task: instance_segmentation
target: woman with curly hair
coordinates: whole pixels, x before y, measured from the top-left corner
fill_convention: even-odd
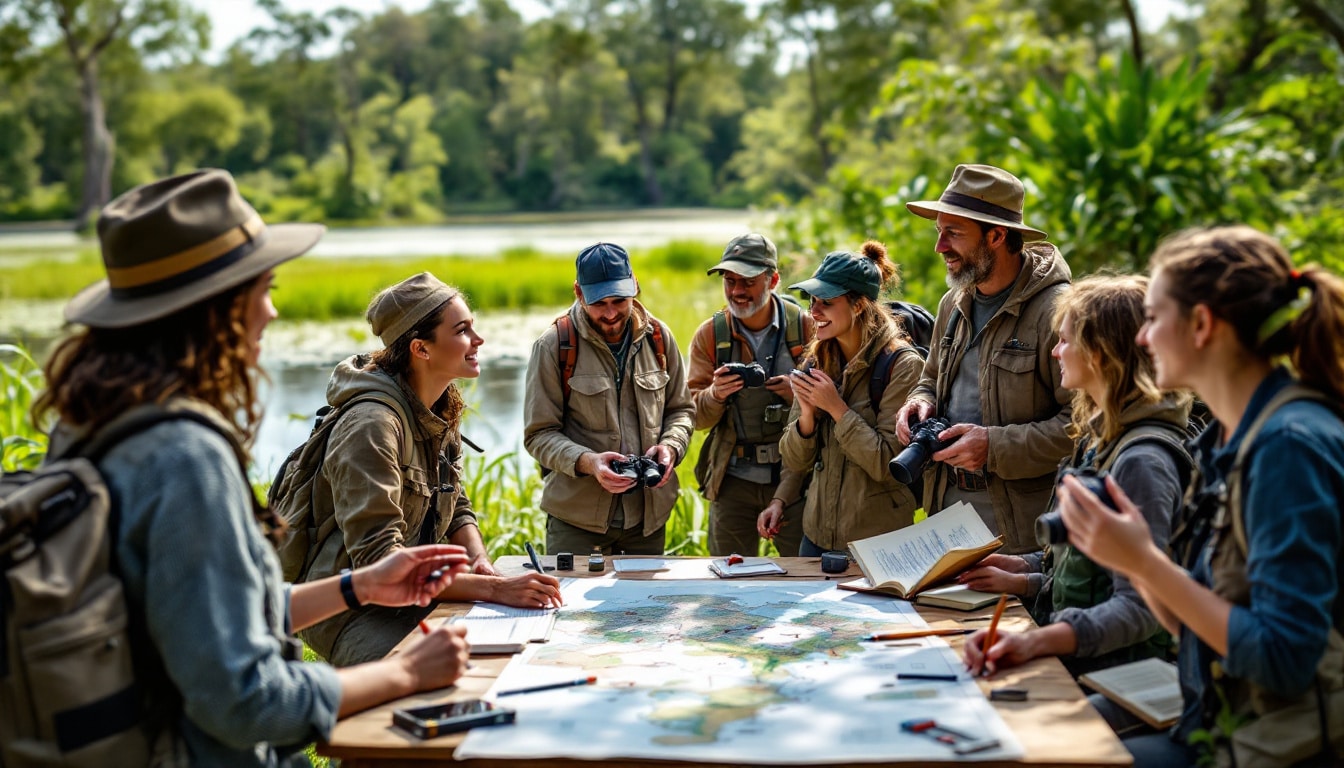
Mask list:
[[[897,452],[894,416],[919,378],[924,363],[905,332],[878,299],[883,287],[898,283],[897,269],[881,243],[868,241],[859,254],[840,252],[829,253],[810,279],[789,287],[808,296],[817,336],[803,354],[811,367],[790,377],[796,399],[780,447],[782,461],[793,470],[812,473],[804,510],[801,556],[815,557],[828,550],[844,549],[849,542],[911,525],[918,503],[908,487],[892,478],[887,466]],[[763,537],[777,529],[779,512],[767,509],[758,520],[758,530]],[[876,399],[869,390],[872,377],[887,375],[887,386]]]
[[[337,718],[410,693],[450,685],[466,667],[467,647],[462,629],[438,627],[394,657],[346,670],[301,661],[287,631],[311,625],[345,610],[348,599],[385,605],[427,605],[469,561],[460,546],[433,546],[403,550],[351,573],[291,588],[283,583],[272,545],[284,524],[258,505],[243,466],[259,417],[256,390],[262,333],[277,313],[269,298],[275,266],[309,250],[323,232],[321,225],[264,225],[224,171],[206,170],[155,182],[126,192],[103,209],[97,225],[108,278],[80,292],[65,309],[66,320],[87,326],[59,344],[44,369],[49,387],[34,405],[36,423],[55,413],[49,461],[79,450],[102,431],[133,423],[149,424],[112,446],[98,462],[117,514],[113,558],[128,602],[136,679],[155,730],[143,745],[159,765],[229,766],[306,764],[301,747],[329,736]],[[119,753],[106,759],[120,763],[137,757]]]

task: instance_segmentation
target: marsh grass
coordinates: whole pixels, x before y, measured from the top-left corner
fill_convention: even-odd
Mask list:
[[[45,431],[37,428],[32,422],[29,412],[33,401],[43,387],[42,370],[26,349],[18,345],[0,344],[0,435],[0,472],[35,469],[46,453],[47,439]]]

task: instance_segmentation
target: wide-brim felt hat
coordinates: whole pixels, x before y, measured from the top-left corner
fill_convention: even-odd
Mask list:
[[[126,192],[104,207],[96,225],[107,278],[83,289],[65,306],[65,320],[97,328],[124,328],[160,319],[246,282],[311,249],[326,231],[324,225],[300,223],[266,225],[256,211],[242,198],[231,175],[224,170],[206,169],[145,184]]]
[[[937,201],[920,201],[906,203],[907,210],[926,219],[936,219],[939,212],[964,217],[994,226],[1001,226],[1021,231],[1025,241],[1046,240],[1047,233],[1023,224],[1024,190],[1022,182],[1014,175],[996,167],[985,165],[964,164],[957,166],[947,187]]]

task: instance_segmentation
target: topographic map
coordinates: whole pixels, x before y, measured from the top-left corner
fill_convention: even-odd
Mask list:
[[[945,643],[936,638],[887,643],[865,643],[867,634],[924,624],[906,601],[838,590],[828,581],[652,581],[589,579],[569,581],[550,642],[531,645],[508,664],[491,693],[596,676],[597,683],[500,697],[496,704],[517,710],[516,725],[473,730],[454,754],[460,759],[564,757],[594,759],[619,757],[762,764],[959,759],[947,744],[899,729],[903,720],[926,717],[979,738],[999,739],[998,748],[975,754],[976,759],[1009,759],[1022,755],[1019,745]],[[896,680],[900,671],[959,675],[956,682]]]

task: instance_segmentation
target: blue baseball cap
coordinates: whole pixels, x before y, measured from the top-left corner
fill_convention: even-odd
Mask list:
[[[576,260],[577,280],[585,303],[590,304],[611,297],[632,298],[638,294],[638,288],[631,269],[629,255],[622,247],[608,243],[597,243],[582,250]]]
[[[881,290],[882,278],[876,263],[865,255],[842,251],[829,253],[810,279],[789,286],[789,290],[797,290],[819,299],[828,300],[844,295],[852,291],[876,300]]]

